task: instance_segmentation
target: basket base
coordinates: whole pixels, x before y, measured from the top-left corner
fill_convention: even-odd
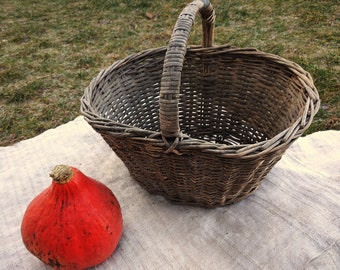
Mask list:
[[[258,188],[259,187],[254,187],[250,192],[246,194],[242,197],[238,197],[232,200],[226,201],[222,199],[221,202],[217,202],[214,200],[209,202],[205,200],[203,201],[192,200],[192,198],[175,198],[171,196],[169,196],[165,193],[157,191],[153,191],[147,190],[148,189],[142,185],[144,184],[140,182],[135,179],[133,179],[137,182],[150,194],[154,196],[158,196],[162,197],[172,204],[179,205],[185,205],[189,206],[206,208],[211,209],[221,207],[223,207],[237,203],[251,196]]]
[[[181,151],[182,156],[171,153],[167,154],[162,151],[150,152],[150,149],[156,148],[147,143],[143,143],[139,140],[113,138],[104,134],[103,137],[117,155],[124,163],[128,169],[133,179],[139,183],[143,188],[151,194],[162,196],[172,203],[205,207],[212,208],[232,204],[240,201],[251,195],[260,185],[267,174],[271,169],[280,159],[283,153],[283,148],[278,152],[270,152],[264,156],[246,159],[231,157],[217,156],[214,154],[195,150]]]

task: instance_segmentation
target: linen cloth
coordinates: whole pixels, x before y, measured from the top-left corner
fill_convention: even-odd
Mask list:
[[[248,198],[233,205],[212,209],[187,206],[174,205],[159,196],[150,195],[135,182],[122,162],[95,131],[80,116],[70,122],[45,132],[37,137],[20,142],[12,146],[0,148],[0,231],[1,235],[0,256],[0,269],[50,269],[27,251],[22,242],[20,232],[20,225],[25,210],[30,201],[51,183],[49,173],[56,164],[66,164],[76,167],[87,175],[104,183],[113,191],[121,205],[124,223],[124,230],[122,238],[116,250],[108,260],[93,269],[268,269],[272,270],[281,269],[340,269],[340,131],[327,131],[319,132],[300,138],[290,147],[268,175],[258,190]]]

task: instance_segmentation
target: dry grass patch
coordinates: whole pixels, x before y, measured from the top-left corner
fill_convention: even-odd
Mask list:
[[[77,0],[72,1],[28,0],[24,3],[19,0],[3,0],[0,9],[0,144],[4,146],[37,135],[47,129],[55,127],[73,119],[79,115],[80,98],[85,88],[97,73],[117,60],[142,50],[166,45],[178,15],[186,3],[179,0],[156,1],[146,0],[91,0],[87,1]],[[215,35],[217,44],[229,43],[241,47],[255,47],[261,50],[279,55],[296,62],[312,74],[322,99],[322,107],[308,132],[330,129],[340,129],[339,56],[339,6],[336,1],[280,1],[272,0],[266,1],[246,0],[234,1],[217,0],[212,2],[216,9],[217,18]],[[189,43],[199,44],[201,40],[201,32],[199,18],[196,23]]]

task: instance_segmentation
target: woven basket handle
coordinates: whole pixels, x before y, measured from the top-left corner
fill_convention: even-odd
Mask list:
[[[178,108],[181,80],[181,75],[185,54],[186,54],[188,38],[197,13],[199,11],[202,19],[203,37],[202,43],[203,47],[211,47],[213,42],[215,15],[214,9],[208,0],[195,0],[184,8],[179,16],[170,39],[163,66],[163,71],[161,81],[161,87],[159,101],[159,107],[160,127],[163,139],[167,142],[179,141],[177,139],[181,136],[179,124],[179,108]]]

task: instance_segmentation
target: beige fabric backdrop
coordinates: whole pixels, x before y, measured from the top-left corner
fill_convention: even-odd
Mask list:
[[[116,252],[105,262],[94,269],[241,269],[326,269],[340,269],[340,131],[330,131],[320,132],[298,139],[274,168],[258,190],[249,198],[234,205],[215,209],[205,209],[194,207],[172,205],[162,198],[150,195],[131,179],[126,168],[101,138],[88,125],[81,116],[73,121],[13,146],[0,148],[0,233],[1,237],[0,254],[0,269],[49,269],[25,249],[20,237],[20,225],[23,214],[29,202],[46,187],[50,184],[49,172],[57,164],[63,163],[77,167],[86,174],[106,184],[116,195],[121,205],[124,219],[124,233]]]

